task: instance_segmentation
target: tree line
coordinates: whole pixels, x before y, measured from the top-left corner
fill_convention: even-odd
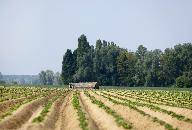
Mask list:
[[[52,70],[42,70],[38,75],[39,79],[39,83],[43,85],[61,85],[62,84],[61,75],[59,72],[54,73]]]
[[[78,47],[72,52],[69,48],[63,56],[61,77],[63,84],[67,84],[71,82],[88,82],[97,81],[100,85],[113,86],[150,86],[154,87],[159,86],[170,86],[174,85],[178,87],[192,87],[192,43],[186,43],[175,45],[174,48],[166,48],[163,52],[160,49],[150,50],[140,44],[135,52],[129,51],[127,49],[119,47],[113,42],[108,42],[104,40],[97,40],[95,47],[89,44],[85,35],[81,35],[78,39]]]

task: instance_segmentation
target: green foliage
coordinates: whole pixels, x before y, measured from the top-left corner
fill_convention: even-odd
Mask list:
[[[48,70],[44,71],[42,70],[39,74],[39,79],[41,84],[46,85],[53,85],[54,81],[54,72],[52,70]]]
[[[74,56],[71,51],[72,50],[67,49],[67,51],[63,57],[62,68],[61,77],[64,84],[68,84],[68,83],[72,82],[73,78],[72,80],[73,77],[72,77],[75,72],[75,67],[76,67]]]
[[[134,86],[134,81],[135,83],[133,76],[134,78],[135,70],[136,57],[133,53],[129,52],[128,53],[125,49],[125,51],[121,51],[118,57],[117,58],[117,71],[120,83],[119,81],[119,85],[124,86]]]
[[[151,87],[170,86],[175,85],[177,77],[178,79],[178,87],[191,87],[191,79],[188,79],[185,77],[178,78],[186,72],[192,71],[192,44],[190,43],[179,44],[170,49],[168,48],[163,52],[158,49],[148,51],[147,48],[142,45],[141,44],[135,52],[130,52],[126,49],[121,48],[117,46],[114,42],[110,42],[98,40],[96,42],[96,47],[90,46],[85,35],[81,35],[78,39],[78,47],[73,53],[68,49],[63,60],[62,73],[62,77],[65,84],[72,82],[88,82],[97,81],[100,85],[111,86],[147,86]],[[181,84],[185,81],[184,86]]]
[[[182,88],[187,88],[192,87],[192,72],[185,72],[187,73],[183,73],[185,74],[181,76],[176,79],[176,86]]]
[[[0,85],[6,85],[6,82],[2,80],[0,80]]]
[[[88,43],[86,36],[85,35],[81,35],[78,39],[78,43],[76,63],[77,63],[77,68],[76,72],[73,77],[74,79],[74,81],[79,82],[92,81],[93,77],[93,59],[94,47],[89,45],[89,41]]]
[[[46,72],[45,71],[41,71],[39,74],[39,78],[41,83],[44,85],[48,84],[47,83],[46,76]]]

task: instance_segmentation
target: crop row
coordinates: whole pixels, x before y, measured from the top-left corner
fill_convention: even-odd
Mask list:
[[[143,101],[151,103],[160,104],[171,106],[186,108],[192,109],[192,93],[187,91],[183,92],[184,91],[171,91],[155,90],[136,90],[110,90],[110,92],[115,93],[117,93],[125,96],[131,98],[133,98],[139,101]]]
[[[73,95],[73,99],[72,101],[73,107],[77,110],[78,118],[78,119],[80,123],[79,125],[81,129],[82,127],[82,130],[88,130],[88,125],[87,120],[85,114],[82,110],[79,100],[79,92],[75,92]]]
[[[109,93],[104,92],[100,92],[102,93],[109,96],[116,98],[129,103],[130,104],[132,104],[138,106],[146,107],[151,109],[152,110],[161,112],[169,115],[173,117],[174,118],[178,118],[176,119],[181,120],[192,124],[192,119],[188,118],[187,118],[184,116],[180,114],[176,114],[176,113],[172,111],[168,111],[157,106],[152,104],[146,103],[137,102],[129,100],[125,98],[120,97],[124,95],[122,95],[118,94],[118,96],[109,94]]]
[[[99,94],[95,92],[97,94],[107,99],[115,104],[117,104],[129,107],[129,108],[134,110],[143,115],[143,116],[147,116],[151,118],[152,118],[153,121],[159,123],[159,124],[164,126],[167,130],[179,130],[177,128],[173,128],[173,126],[169,124],[164,121],[161,120],[156,117],[152,117],[152,116],[139,109],[133,104],[129,102],[121,102],[112,98],[111,97],[110,95],[106,96],[105,97],[106,93],[105,95],[103,94]]]
[[[84,94],[88,97],[89,97],[92,103],[97,105],[101,108],[105,110],[105,112],[106,112],[111,115],[115,118],[115,122],[120,126],[121,126],[126,129],[132,129],[132,124],[124,119],[124,118],[109,107],[104,104],[104,103],[99,100],[98,100],[93,96],[88,93],[88,91],[84,91]]]

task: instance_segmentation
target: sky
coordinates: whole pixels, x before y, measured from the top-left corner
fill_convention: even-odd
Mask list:
[[[65,52],[68,48],[74,50],[78,44],[77,39],[81,34],[85,34],[90,44],[94,45],[97,39],[113,41],[119,46],[134,51],[137,49],[138,45],[142,44],[150,50],[157,48],[163,50],[166,48],[170,48],[179,43],[192,42],[192,0],[0,0],[0,71],[3,74],[28,75],[36,75],[42,70],[50,69],[54,71],[61,71],[62,59]]]

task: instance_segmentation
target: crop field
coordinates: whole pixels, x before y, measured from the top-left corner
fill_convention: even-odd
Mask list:
[[[124,89],[102,89],[98,90],[90,89],[79,89],[57,88],[24,87],[0,87],[0,130],[76,130],[121,130],[125,129],[138,130],[192,130],[192,91],[165,90],[131,89],[132,90]]]

